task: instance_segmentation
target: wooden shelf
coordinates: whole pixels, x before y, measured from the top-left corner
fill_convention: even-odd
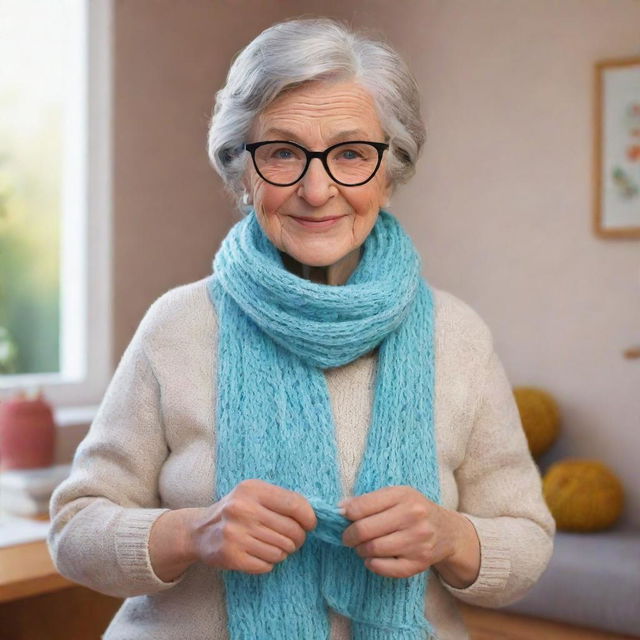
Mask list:
[[[0,548],[0,602],[7,602],[23,598],[59,590],[76,585],[59,574],[54,565],[49,553],[46,541],[40,541]]]
[[[0,548],[0,639],[27,640],[42,638],[49,640],[100,640],[104,631],[122,603],[122,599],[110,597],[74,583],[59,574],[52,560],[45,539]],[[47,516],[35,518],[47,521]]]

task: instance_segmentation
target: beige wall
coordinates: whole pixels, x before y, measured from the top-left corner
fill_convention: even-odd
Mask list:
[[[640,241],[597,239],[591,231],[592,181],[592,71],[595,60],[640,54],[640,2],[633,0],[439,0],[344,2],[217,0],[120,0],[115,3],[115,80],[114,285],[115,355],[118,359],[148,305],[166,289],[207,275],[215,250],[235,216],[206,157],[204,136],[215,91],[222,83],[232,55],[261,29],[282,17],[322,12],[381,30],[408,60],[422,86],[428,142],[415,179],[395,195],[391,208],[406,225],[425,259],[425,275],[435,286],[449,290],[473,306],[492,328],[497,348],[513,384],[544,386],[557,396],[564,419],[564,435],[542,466],[557,457],[578,456],[600,458],[620,474],[628,491],[627,521],[640,525],[640,361],[624,360],[622,350],[640,342]]]

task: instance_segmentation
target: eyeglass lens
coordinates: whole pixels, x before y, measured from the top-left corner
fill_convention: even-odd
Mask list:
[[[276,184],[286,185],[298,180],[304,172],[307,161],[306,156],[302,149],[290,144],[278,142],[261,145],[255,151],[255,159],[258,170],[265,179]],[[371,145],[360,143],[346,143],[337,146],[328,153],[327,162],[330,173],[334,179],[345,184],[358,184],[370,178],[377,168],[379,157],[378,150]]]

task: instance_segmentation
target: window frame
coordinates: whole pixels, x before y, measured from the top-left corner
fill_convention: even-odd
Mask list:
[[[78,45],[85,55],[80,56],[81,74],[85,81],[81,87],[79,105],[73,105],[71,116],[84,131],[77,148],[72,151],[68,159],[79,184],[63,193],[60,276],[60,373],[0,375],[0,400],[9,399],[22,389],[30,393],[40,389],[48,401],[58,408],[95,406],[100,403],[113,373],[112,352],[112,288],[111,265],[112,243],[112,134],[113,0],[82,0],[81,5],[84,25]]]

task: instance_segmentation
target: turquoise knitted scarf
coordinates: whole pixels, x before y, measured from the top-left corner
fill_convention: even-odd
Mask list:
[[[302,494],[311,503],[318,520],[317,528],[308,533],[304,545],[264,575],[224,570],[229,633],[231,640],[326,640],[331,636],[327,606],[351,619],[353,640],[428,640],[436,636],[424,613],[426,587],[431,570],[401,580],[372,573],[354,549],[343,545],[342,533],[351,522],[340,514],[337,505],[342,496],[332,411],[323,369],[345,365],[379,346],[374,403],[365,451],[352,493],[357,496],[391,485],[410,485],[439,505],[440,495],[434,428],[434,313],[432,292],[422,277],[420,256],[394,216],[382,210],[367,240],[358,266],[343,287],[316,284],[287,271],[278,250],[265,236],[253,211],[230,229],[213,261],[213,272],[207,286],[218,317],[216,433],[216,500],[231,492],[242,479],[257,478]]]

